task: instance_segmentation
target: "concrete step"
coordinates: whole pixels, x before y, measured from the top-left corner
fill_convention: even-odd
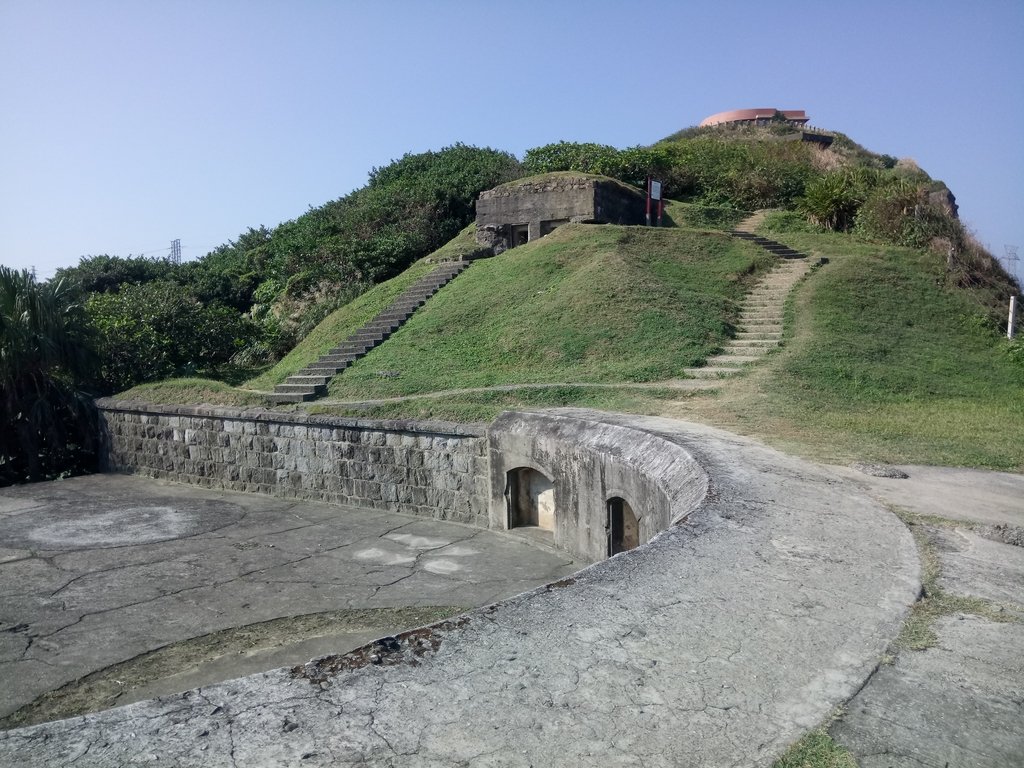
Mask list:
[[[722,367],[708,366],[699,368],[688,368],[684,369],[684,373],[691,378],[727,378],[738,373],[743,369],[735,368],[728,368]]]
[[[401,327],[402,323],[392,320],[388,320],[380,321],[376,320],[368,323],[361,328],[359,332],[373,332],[392,333]]]
[[[302,384],[291,384],[285,383],[277,385],[274,390],[274,394],[302,394],[304,393],[316,395],[322,394],[326,392],[326,386],[324,385],[313,387]]]
[[[412,311],[420,307],[425,303],[425,299],[419,298],[401,298],[388,307],[384,312]]]
[[[734,339],[728,342],[726,349],[746,349],[769,348],[779,346],[781,339],[746,339]]]
[[[340,364],[329,362],[322,362],[318,361],[311,364],[304,369],[305,375],[326,375],[333,376],[349,367],[347,363]]]
[[[331,377],[326,375],[317,375],[295,374],[287,378],[284,383],[289,384],[301,385],[310,388],[315,388],[319,386],[326,386]]]
[[[754,340],[769,340],[774,341],[781,340],[783,335],[781,331],[762,331],[758,332],[744,331],[740,331],[735,334],[735,341]]]
[[[307,393],[272,393],[267,397],[271,402],[277,404],[307,402],[316,399],[317,395],[313,392]]]
[[[762,356],[744,355],[731,355],[721,354],[707,358],[707,363],[709,367],[717,367],[721,368],[732,367],[739,367],[751,363],[759,361]]]
[[[762,356],[772,349],[775,345],[767,346],[735,346],[731,343],[725,346],[719,354],[719,356],[732,358],[739,357],[751,357],[758,358]]]
[[[331,349],[327,354],[334,355],[342,355],[356,357],[363,355],[372,348],[372,345],[357,343],[344,343]]]

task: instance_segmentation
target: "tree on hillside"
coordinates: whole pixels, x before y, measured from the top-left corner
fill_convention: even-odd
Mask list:
[[[233,242],[219,248],[190,268],[209,285],[216,276],[228,274],[240,300],[249,300],[249,312],[264,325],[268,335],[276,337],[269,346],[279,355],[292,347],[310,327],[309,318],[320,318],[376,283],[388,279],[450,240],[474,219],[476,200],[480,192],[524,175],[514,155],[496,150],[457,144],[437,151],[406,155],[385,167],[372,169],[367,185],[270,230],[253,228]],[[241,304],[221,294],[217,298],[237,308]],[[199,294],[197,278],[189,278],[189,286]]]
[[[16,271],[0,265],[0,486],[21,482],[49,479],[60,475],[94,469],[97,454],[98,424],[87,387],[95,378],[97,362],[93,349],[94,338],[81,304],[75,300],[75,290],[67,281],[58,279],[40,284],[26,271]]]
[[[121,391],[138,383],[195,373],[215,374],[238,352],[257,337],[256,329],[249,320],[235,310],[218,303],[204,303],[180,285],[172,282],[161,281],[137,285],[124,285],[116,293],[93,293],[85,304],[90,320],[100,334],[98,346],[102,360],[102,379],[111,391]]]
[[[98,255],[81,257],[77,266],[57,269],[55,280],[62,281],[70,288],[77,288],[85,293],[117,291],[122,284],[137,285],[155,280],[166,279],[175,271],[176,266],[165,259],[155,259],[142,256],[118,257],[120,256]]]

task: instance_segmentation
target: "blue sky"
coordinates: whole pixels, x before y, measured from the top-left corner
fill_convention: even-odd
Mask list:
[[[42,278],[88,254],[165,254],[173,238],[181,238],[184,259],[195,258],[253,226],[277,224],[364,184],[369,169],[406,154],[461,142],[515,152],[562,139],[626,146],[649,143],[721,110],[755,106],[806,109],[817,126],[841,130],[871,150],[912,158],[955,191],[964,220],[1000,258],[1006,244],[1024,244],[1024,3],[1018,0],[899,2],[683,2],[379,0],[356,2],[222,0],[100,1],[0,0],[0,264],[35,268]]]

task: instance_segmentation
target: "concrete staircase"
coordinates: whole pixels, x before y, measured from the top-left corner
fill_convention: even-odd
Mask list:
[[[772,240],[756,235],[751,231],[761,220],[756,214],[740,224],[728,234],[752,242],[781,259],[775,268],[763,277],[745,298],[741,307],[738,332],[725,346],[721,353],[707,359],[705,366],[685,369],[687,376],[698,379],[712,379],[725,378],[739,373],[748,365],[756,362],[781,343],[783,328],[783,311],[786,298],[793,287],[809,269],[811,265],[805,254]]]
[[[277,386],[269,396],[271,402],[277,404],[309,401],[326,394],[329,381],[357,360],[379,345],[405,323],[408,318],[434,294],[470,266],[473,261],[462,260],[443,263],[403,292],[385,309],[342,343]]]

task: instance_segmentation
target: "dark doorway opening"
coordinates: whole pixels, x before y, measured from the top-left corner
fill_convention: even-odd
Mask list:
[[[639,532],[638,519],[630,505],[622,497],[613,497],[607,501],[607,509],[608,557],[638,547],[639,545]]]
[[[510,229],[510,247],[514,248],[529,243],[529,224],[522,224],[520,225],[512,225]]]

